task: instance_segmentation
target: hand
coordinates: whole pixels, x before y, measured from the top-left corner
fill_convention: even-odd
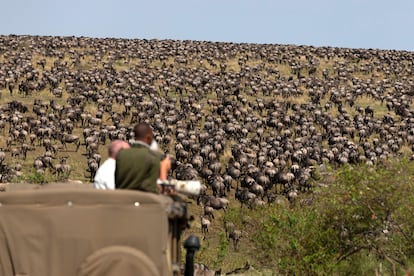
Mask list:
[[[172,187],[164,186],[163,188],[162,186],[161,193],[163,195],[169,196],[176,195],[176,191],[174,187]]]
[[[169,157],[167,155],[162,161],[161,159],[160,166],[160,175],[159,179],[162,180],[166,180],[168,175],[168,173],[171,169],[171,161]]]

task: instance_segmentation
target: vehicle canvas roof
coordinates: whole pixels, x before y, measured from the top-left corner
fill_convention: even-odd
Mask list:
[[[134,269],[143,269],[140,274],[144,275],[171,275],[171,264],[169,263],[168,220],[166,208],[172,199],[153,194],[128,190],[118,190],[112,191],[91,189],[80,184],[55,184],[48,185],[8,185],[6,192],[0,192],[0,275],[69,275],[101,275],[103,267],[112,272],[103,275],[128,275]],[[129,258],[131,262],[126,264]]]

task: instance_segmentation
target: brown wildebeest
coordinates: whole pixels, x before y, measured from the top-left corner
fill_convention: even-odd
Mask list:
[[[67,143],[71,143],[76,145],[76,152],[77,152],[80,146],[80,143],[79,136],[72,134],[68,134],[64,133],[60,135],[60,140],[64,148],[67,149]]]
[[[229,238],[232,239],[233,243],[233,246],[236,251],[237,249],[238,251],[239,247],[240,240],[242,236],[242,231],[237,229],[235,229],[229,234]]]

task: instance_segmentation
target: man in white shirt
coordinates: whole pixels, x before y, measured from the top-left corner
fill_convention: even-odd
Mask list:
[[[108,158],[98,169],[95,175],[93,184],[94,188],[99,189],[115,189],[115,178],[116,158],[117,154],[123,149],[129,148],[130,146],[126,141],[120,140],[113,140],[109,146],[108,151]]]

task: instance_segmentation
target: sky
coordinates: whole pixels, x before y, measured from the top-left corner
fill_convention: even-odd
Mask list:
[[[66,36],[81,36],[101,38],[158,39],[191,40],[220,42],[299,45],[375,49],[414,51],[414,0],[256,0],[123,0],[1,0],[0,34]]]

